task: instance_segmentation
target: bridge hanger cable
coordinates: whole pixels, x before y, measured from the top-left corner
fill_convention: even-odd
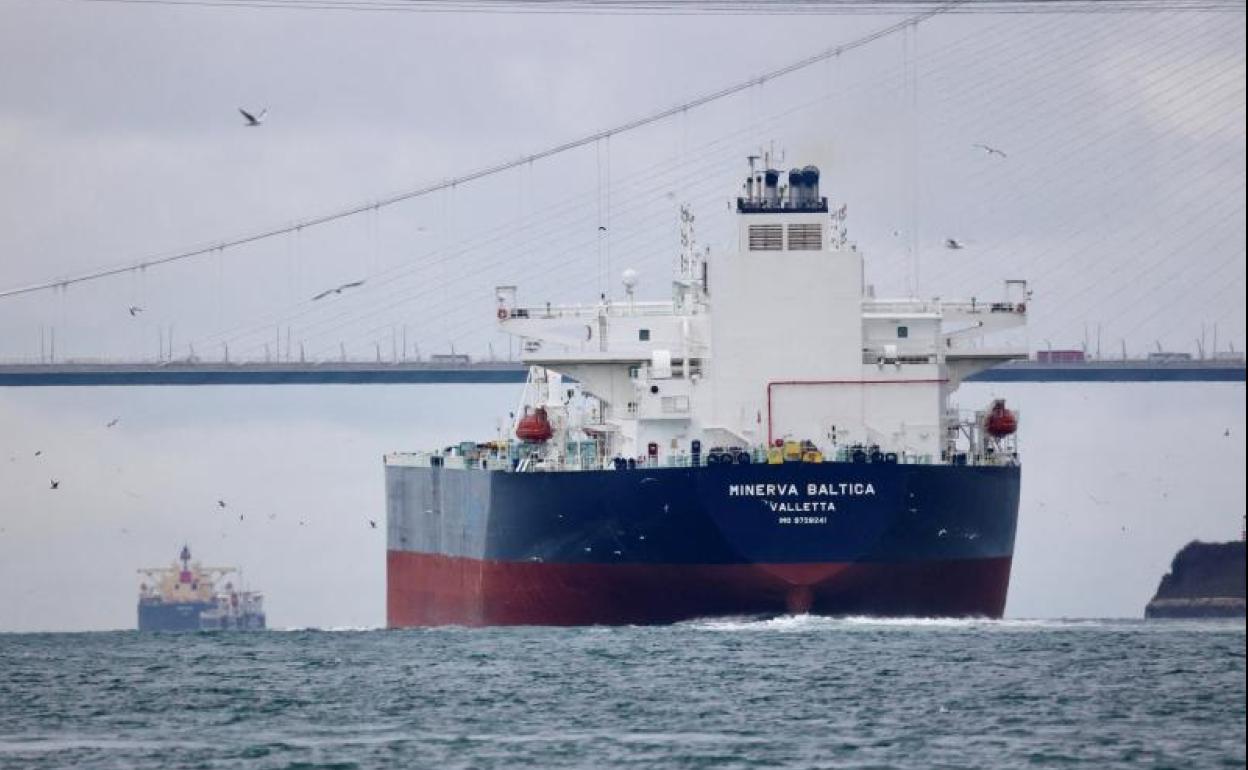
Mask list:
[[[491,176],[597,142],[614,135],[632,131],[725,98],[854,50],[934,17],[971,0],[951,0],[934,9],[909,17],[851,41],[825,50],[747,80],[706,94],[676,106],[513,160],[499,163],[459,176],[341,210],[194,249],[126,265],[92,271],[65,278],[0,290],[0,299],[87,282],[190,259],[327,224]]]
[[[428,295],[442,296],[449,284],[444,282],[431,284],[423,277],[429,268],[468,252],[495,244],[504,236],[514,245],[518,227],[522,244],[545,243],[549,234],[566,229],[565,215],[572,214],[576,204],[585,198],[588,191],[583,191],[559,202],[541,226],[527,216],[507,223],[479,238],[460,244],[453,252],[445,253],[439,248],[421,253],[415,262],[387,269],[369,277],[369,284],[382,294],[370,294],[369,301],[374,308],[362,316],[375,316],[382,310],[393,309],[405,301]],[[718,157],[741,139],[767,132],[800,112],[820,107],[834,98],[843,98],[848,94],[868,92],[902,78],[901,70],[877,78],[843,87],[770,116],[758,124],[732,130],[691,151],[688,158],[671,157],[653,165],[612,180],[607,193],[655,185],[655,175],[674,174],[681,179],[703,177],[723,167],[724,158]],[[248,337],[279,322],[288,323],[313,314],[321,307],[309,302],[272,314],[265,321],[252,321],[209,335],[205,340]],[[978,35],[968,35],[952,46],[946,46],[925,60],[930,63],[950,64],[972,50],[984,50]],[[526,249],[519,255],[525,260],[550,261],[558,267],[566,261],[568,253],[562,251],[545,255]],[[362,315],[357,310],[343,307],[335,318],[314,320],[314,326]],[[420,275],[420,291],[408,292],[398,284]],[[607,218],[634,208],[627,202],[620,210],[618,206],[609,207]],[[577,214],[592,232],[596,224],[588,214]],[[707,151],[720,147],[711,162],[702,160]],[[1009,48],[1008,40],[989,49]],[[720,196],[710,195],[704,202],[708,204]],[[622,196],[631,202],[632,194]],[[664,186],[677,184],[674,180]]]
[[[1015,88],[1013,81],[1006,80],[994,85],[992,98],[997,99],[996,93],[1009,94],[1009,101],[997,103],[1003,113],[1017,116],[1009,122],[998,125],[1008,134],[1027,120],[1027,111],[1015,109],[1015,105],[1042,99],[1053,111],[1071,115],[1073,103],[1058,102],[1064,83],[1056,83],[1038,91],[1033,88],[1025,93]],[[991,176],[986,165],[971,174],[959,177],[963,184],[980,191],[980,199],[993,199],[1012,194],[1021,181],[1015,176],[1001,173],[1008,166],[994,167]],[[1150,49],[1138,53],[1128,60],[1124,60],[1121,67],[1143,81],[1150,80],[1146,77],[1152,70],[1174,74],[1175,62],[1165,61],[1152,62],[1157,51]],[[1108,142],[1112,136],[1121,132],[1125,127],[1120,121],[1081,136],[1082,142],[1078,151],[1085,155],[1080,162],[1092,162],[1100,155],[1090,151],[1084,153],[1085,146],[1091,146],[1094,138],[1099,142]],[[944,285],[959,283],[963,279],[974,280],[977,275],[991,272],[982,261],[960,263],[951,273],[947,268],[940,271],[945,278]],[[1116,115],[1117,111],[1110,107],[1128,103],[1137,97],[1129,95],[1116,97],[1110,102],[1102,101],[1094,103],[1081,97],[1078,107],[1080,111],[1095,109],[1099,114]],[[1021,232],[994,248],[994,261],[1020,250],[1027,252],[1026,244],[1020,241]],[[1086,35],[1078,42],[1079,60],[1066,59],[1067,65],[1076,66],[1089,57],[1084,51],[1096,52],[1099,35]],[[1055,187],[1069,186],[1069,175],[1053,173],[1042,175],[1045,190]],[[1030,149],[1033,157],[1054,151],[1053,147],[1037,145],[1033,147],[1016,146],[1011,150],[1024,157]],[[1205,84],[1207,73],[1196,72],[1179,80],[1175,87],[1190,90],[1192,80]],[[1169,41],[1165,50],[1170,51],[1200,35],[1197,31]],[[952,92],[938,88],[938,99],[961,98],[980,89],[976,86],[965,93]],[[881,263],[889,269],[884,272],[900,271],[899,258],[886,256]],[[1034,198],[1045,199],[1036,183],[1042,180],[1038,177],[1029,182]],[[948,121],[937,121],[933,127],[938,134]],[[1039,71],[1033,66],[1020,67],[1033,73]],[[1022,270],[1027,265],[1017,264],[1011,269]],[[1106,147],[1100,146],[1096,152],[1104,153]],[[1036,214],[1040,220],[1046,219],[1046,215]],[[1062,195],[1054,195],[1051,200],[1058,200]],[[977,290],[987,287],[975,286]]]
[[[344,312],[339,314],[338,318],[328,319],[330,329],[320,329],[312,334],[321,334],[348,327],[357,322],[364,322],[370,316],[376,316],[377,313],[369,312],[358,313],[358,309],[351,309],[343,308]],[[1148,75],[1149,70],[1140,68],[1145,62],[1153,60],[1153,56],[1146,56],[1143,51],[1130,59],[1119,62],[1118,66],[1133,72],[1138,76]],[[399,306],[405,301],[412,301],[412,295],[405,291],[399,290],[390,297],[377,298],[382,301],[398,300],[382,309],[386,309]],[[1071,261],[1071,257],[1055,265],[1047,265],[1046,276],[1052,273],[1067,273],[1066,268]],[[1181,36],[1168,41],[1167,50],[1176,49],[1186,43],[1192,34]],[[1091,45],[1099,38],[1095,35],[1090,35],[1077,46],[1081,51],[1096,49],[1097,45]],[[381,324],[362,333],[354,333],[352,337],[365,338],[382,331],[388,324]],[[423,287],[427,291],[416,292],[416,296],[438,295],[436,293],[446,287],[443,282],[442,285]],[[1123,128],[1117,125],[1106,131],[1098,132],[1099,140],[1106,141]],[[1185,89],[1183,83],[1191,80],[1193,76],[1186,76],[1175,85],[1165,91],[1157,92],[1157,96],[1166,95],[1168,91]],[[982,266],[977,263],[968,263],[968,265],[963,265],[961,270],[956,272],[982,272]],[[1080,226],[1067,231],[1067,238],[1071,238],[1086,232],[1089,228]],[[1165,61],[1157,61],[1157,65],[1161,71],[1172,71],[1173,62]],[[459,338],[466,337],[469,331],[477,331],[477,327],[469,323],[468,326],[461,327],[465,330],[457,336],[457,343]],[[1108,104],[1120,104],[1134,98],[1131,96],[1119,96]],[[1013,92],[1011,80],[998,85],[1002,91]],[[1207,79],[1199,72],[1194,72],[1194,79],[1202,82]],[[1068,176],[1063,173],[1057,173],[1056,180],[1068,180]],[[594,231],[592,216],[586,219],[590,226],[589,231]],[[1171,134],[1172,131],[1177,130],[1177,126],[1172,126],[1162,134]],[[1036,261],[1036,257],[1025,257],[1028,265]],[[1038,96],[1036,91],[1031,91],[1030,96],[1033,100]],[[1050,101],[1054,95],[1046,93],[1046,101]],[[1010,186],[1013,182],[1006,180],[1000,180],[1006,183],[1006,187]],[[323,321],[313,322],[313,326],[321,326]],[[811,106],[816,102],[812,102],[799,108]],[[1106,110],[1116,115],[1117,110]],[[1093,135],[1087,135],[1087,139],[1091,140]],[[996,190],[996,192],[1007,192],[1007,190]],[[1121,173],[1117,173],[1116,177],[1122,177]],[[1022,150],[1022,147],[1015,147],[1016,150]],[[1033,150],[1038,150],[1038,147],[1032,147]],[[1052,250],[1040,253],[1043,255]],[[987,171],[980,171],[981,175]],[[494,318],[491,313],[490,319]],[[1011,113],[1012,110],[1005,110]],[[1068,167],[1072,163],[1067,163]],[[1197,33],[1193,30],[1193,34]]]
[[[1116,242],[1112,233],[1104,233],[1075,250],[1064,254],[1052,247],[1041,250],[1033,259],[1032,267],[1041,267],[1040,272],[1029,272],[1029,277],[1038,284],[1057,276],[1085,269],[1091,259],[1093,264],[1099,263],[1094,258],[1096,248],[1107,243],[1132,244],[1132,248],[1122,250],[1123,256],[1103,261],[1106,279],[1120,271],[1138,268],[1138,261],[1142,255],[1152,253],[1148,240],[1149,227],[1141,227],[1130,232],[1118,234]],[[1070,158],[1072,162],[1092,162],[1123,129],[1122,125],[1113,125],[1108,130],[1088,135],[1086,151]],[[1104,219],[1090,207],[1088,214],[1061,231],[1065,243],[1076,237],[1091,237],[1105,229]],[[1155,91],[1155,97],[1166,96],[1165,105],[1173,111],[1183,106],[1174,103],[1173,92],[1184,93],[1191,91],[1191,80],[1208,80],[1212,66],[1186,75],[1164,91]],[[1154,140],[1176,136],[1194,126],[1201,131],[1232,124],[1216,115],[1198,124],[1183,125],[1175,123],[1155,133]],[[1083,288],[1065,296],[1062,302],[1069,307],[1085,296],[1091,304],[1103,304],[1108,297],[1092,294],[1100,285],[1098,281],[1089,281]],[[1198,148],[1194,147],[1168,160],[1167,167],[1179,167],[1202,159],[1202,167],[1211,165],[1207,152],[1193,158]],[[1103,181],[1108,184],[1125,185],[1133,172],[1133,168],[1126,167],[1104,172]],[[1036,193],[1062,187],[1062,175],[1053,175],[1046,179],[1037,179]],[[1010,252],[1018,248],[1017,237],[999,246],[1001,251]],[[1161,70],[1169,74],[1175,74],[1174,64],[1169,62]],[[1133,285],[1129,283],[1121,286],[1110,297]],[[952,279],[959,280],[968,276],[957,272]],[[1122,239],[1128,235],[1134,236],[1129,242]],[[1231,76],[1222,79],[1229,82],[1234,80]],[[1192,208],[1190,201],[1182,207]],[[1200,214],[1202,210],[1196,209],[1192,214]]]
[[[911,14],[947,6],[944,0],[77,0],[81,2],[146,5],[274,10],[439,13],[569,15],[827,15],[872,15]],[[959,14],[1091,13],[1095,14],[1170,11],[1199,12],[1244,12],[1244,0],[968,0],[954,11]]]
[[[519,244],[545,244],[549,235],[567,228],[566,215],[574,215],[592,232],[597,224],[592,213],[576,213],[576,207],[591,191],[587,189],[560,202],[541,225],[527,216],[504,224],[484,237],[463,243],[449,254],[437,249],[421,254],[419,262],[389,269],[369,278],[370,285],[374,285],[374,278],[385,279],[375,286],[394,284],[415,276],[421,276],[432,266],[506,238],[514,247],[518,227],[523,236]],[[766,127],[752,126],[732,130],[703,145],[688,158],[672,157],[612,180],[607,194],[616,195],[616,191],[633,191],[655,186],[656,175],[674,175],[682,179],[690,176],[705,180],[709,174],[724,168],[722,155],[742,139],[764,132],[801,111],[818,107],[829,99],[825,95],[768,118]],[[551,262],[557,268],[565,263],[569,253],[561,251],[544,255],[528,247],[519,254],[519,258]],[[271,320],[264,323],[250,323],[213,336],[234,336],[271,325],[277,321]],[[608,219],[637,207],[633,194],[623,196],[629,203],[612,205]],[[441,292],[447,284],[431,284],[421,278],[421,290],[412,296]],[[301,303],[294,318],[305,316],[318,308],[310,303]],[[371,304],[405,296],[401,290],[386,297],[370,297]],[[858,90],[890,80],[891,75],[850,90]],[[703,160],[706,152],[719,147],[710,161]],[[723,186],[721,179],[718,185],[707,184],[722,193]],[[673,187],[677,180],[666,180],[663,186]],[[338,316],[353,315],[355,311],[345,310]],[[579,245],[586,247],[592,245],[587,241]],[[707,197],[717,199],[722,196],[716,194]],[[427,262],[424,258],[434,258],[434,262]]]
[[[1032,199],[1048,203],[1032,212],[1040,221],[1055,221],[1058,201],[1075,199],[1084,191],[1070,190],[1068,168],[1092,163],[1101,158],[1127,127],[1121,120],[1082,133],[1080,147],[1067,150],[1064,164],[1048,164],[1046,172],[1036,174],[1029,182]],[[1191,93],[1193,83],[1208,85],[1218,69],[1207,65],[1192,69],[1201,62],[1176,63],[1169,58],[1159,58],[1156,49],[1149,49],[1122,60],[1118,68],[1131,73],[1139,82],[1150,83],[1162,75],[1173,83],[1152,92],[1159,108],[1164,106],[1168,115],[1178,108],[1170,97],[1174,92]],[[1003,125],[1007,134],[1027,119],[1013,107],[1025,100],[1042,100],[1046,108],[1066,114],[1082,114],[1092,109],[1102,115],[1117,115],[1137,97],[1132,94],[1115,96],[1110,100],[1081,97],[1078,102],[1061,101],[1062,83],[1057,83],[1043,90],[1033,90],[1021,99],[1014,97],[1001,105],[1006,112],[1017,112],[1019,118]],[[1059,261],[1042,264],[1043,274],[1029,273],[1031,280],[1041,282],[1057,274],[1077,270],[1091,255],[1082,251],[1064,256],[1050,248],[1040,253],[1047,258],[1050,254]],[[1020,183],[1016,177],[1002,176],[989,187],[979,187],[983,171],[965,179],[975,181],[984,198],[994,198],[1008,194]],[[943,273],[947,284],[959,284],[985,272],[984,262],[973,262]],[[996,245],[994,260],[1026,249],[1024,233],[1016,233]],[[1088,204],[1087,224],[1064,232],[1079,234],[1096,231],[1104,225],[1092,205],[1096,197],[1079,197]],[[1056,152],[1056,145],[1038,144],[1030,147],[1016,146],[1014,154],[1039,156]],[[1190,33],[1170,39],[1163,52],[1170,54],[1201,35]],[[1153,135],[1154,140],[1178,134],[1184,126],[1173,121]],[[1104,177],[1105,181],[1124,182],[1131,172],[1129,168]],[[1096,35],[1085,39],[1080,46],[1095,50]],[[1032,269],[1032,265],[1010,263],[1010,270]],[[1070,66],[1082,66],[1089,58],[1069,61]],[[982,284],[975,287],[977,293],[989,288]]]

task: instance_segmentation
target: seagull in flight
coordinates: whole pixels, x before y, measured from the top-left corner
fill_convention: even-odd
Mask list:
[[[377,525],[376,526],[376,521],[370,519],[368,522],[370,526],[370,528],[375,529]]]
[[[998,149],[982,143],[978,143],[973,145],[974,148],[980,149],[987,153],[990,156],[998,156],[1004,159],[1008,157],[1006,153]]]
[[[133,317],[138,315],[139,313],[144,312],[144,308],[136,305],[132,305],[128,307],[128,311],[129,315]]]
[[[222,509],[226,508],[227,506],[226,502],[224,500],[220,499],[217,502],[217,506]]]
[[[944,241],[944,245],[947,249],[954,250],[960,250],[965,248],[965,243],[953,238],[948,238]]]
[[[111,428],[119,423],[119,418],[114,418],[106,423],[106,428]]]
[[[341,294],[344,290],[358,287],[364,284],[366,280],[359,280],[342,284],[334,288],[328,289],[319,293],[311,298],[314,302],[332,294]]]
[[[239,111],[246,121],[245,126],[248,127],[258,127],[262,124],[267,113],[267,108],[262,109],[258,115],[254,115],[246,110],[240,107]]]
[[[55,490],[59,489],[60,480],[55,479],[50,479],[50,489]]]

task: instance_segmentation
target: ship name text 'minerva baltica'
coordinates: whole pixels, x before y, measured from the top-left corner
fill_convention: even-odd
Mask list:
[[[805,495],[830,497],[841,496],[872,496],[876,494],[873,484],[868,482],[842,482],[838,483],[812,483],[805,485]],[[732,497],[755,496],[759,497],[798,496],[802,494],[801,488],[795,483],[768,484],[733,484],[728,486],[728,495]]]

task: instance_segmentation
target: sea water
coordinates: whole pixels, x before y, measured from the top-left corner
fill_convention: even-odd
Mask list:
[[[1245,763],[1245,627],[1242,621],[881,620],[800,617],[717,619],[659,627],[292,631],[171,635],[130,632],[0,635],[0,767],[6,768],[755,768],[944,768],[995,767],[1184,768],[1243,767]]]

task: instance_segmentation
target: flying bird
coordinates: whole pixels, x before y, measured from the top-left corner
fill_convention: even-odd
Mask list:
[[[245,126],[248,127],[258,127],[262,124],[267,113],[267,108],[262,109],[258,115],[254,115],[246,110],[240,107],[239,111],[246,121]]]
[[[136,305],[132,305],[128,307],[128,311],[129,315],[133,317],[142,312],[144,312],[144,308]]]
[[[50,482],[50,489],[55,490],[59,489],[60,481],[56,479],[52,479]]]
[[[218,507],[223,509],[227,507],[227,505],[225,501],[220,499],[216,502]]]
[[[965,243],[953,238],[948,238],[944,241],[944,245],[947,249],[954,250],[960,250],[965,248]]]
[[[608,227],[600,225],[598,228],[599,231],[606,231]]]
[[[119,418],[114,418],[106,423],[106,428],[111,428],[119,423]]]
[[[312,297],[313,301],[319,300],[332,294],[341,294],[344,290],[358,287],[364,285],[365,279],[342,284],[335,288],[325,290]]]
[[[34,452],[34,456],[38,457],[42,455],[42,450],[37,450]]]
[[[375,529],[377,525],[376,524],[375,520],[370,520],[368,521],[370,528],[371,528]]]
[[[998,156],[1002,158],[1008,157],[1006,153],[1000,150],[985,144],[978,143],[973,145],[974,148],[980,149],[987,153],[990,156]]]

